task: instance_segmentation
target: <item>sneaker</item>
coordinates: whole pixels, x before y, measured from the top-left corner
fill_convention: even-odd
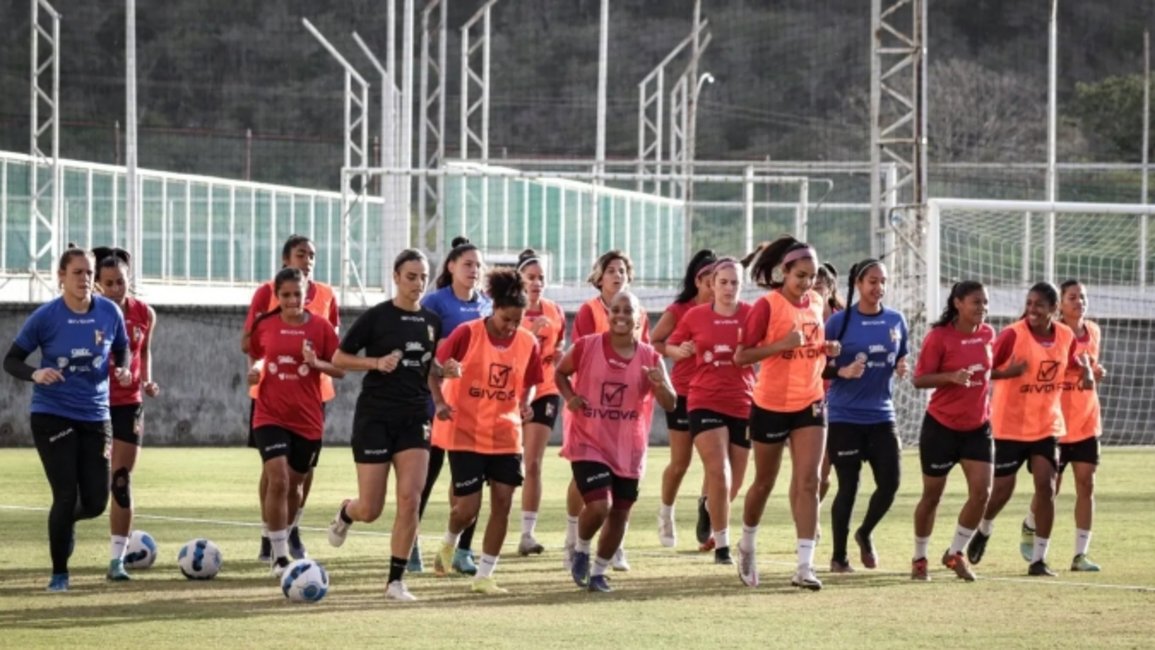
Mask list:
[[[822,582],[818,579],[812,566],[798,567],[798,569],[791,580],[791,585],[801,588],[813,591],[819,591],[822,587]]]
[[[52,574],[50,581],[46,589],[49,592],[68,592],[70,587],[69,574],[67,573],[62,573],[60,574]]]
[[[452,544],[443,542],[434,559],[434,567],[435,573],[439,576],[444,576],[448,575],[449,571],[453,564],[455,548]]]
[[[269,537],[265,535],[261,535],[260,547],[257,559],[260,562],[268,563],[272,561],[272,552],[271,541]]]
[[[469,549],[459,549],[455,550],[452,561],[452,568],[459,573],[472,576],[476,575],[478,570],[471,552]]]
[[[977,565],[983,557],[990,536],[985,535],[976,529],[976,530],[967,548],[967,557],[971,565]]]
[[[614,571],[628,572],[631,568],[627,558],[623,547],[619,547],[612,557],[611,566]]]
[[[963,553],[959,552],[952,554],[948,551],[943,555],[942,562],[944,566],[954,571],[957,577],[965,581],[970,582],[975,581],[976,577]]]
[[[703,553],[708,552],[714,550],[716,542],[711,535],[705,542],[700,545],[698,550]]]
[[[1079,554],[1073,558],[1070,569],[1071,571],[1088,572],[1098,572],[1102,569],[1099,565],[1093,562],[1084,554]]]
[[[930,581],[931,579],[928,572],[928,564],[926,558],[920,558],[918,559],[912,560],[911,579],[917,581]]]
[[[401,602],[413,602],[419,600],[410,593],[405,583],[399,579],[388,583],[385,593],[386,599]]]
[[[729,547],[720,547],[715,549],[714,554],[714,563],[717,565],[732,565],[734,564]]]
[[[410,555],[406,570],[407,573],[424,573],[424,566],[420,547],[419,540],[415,540]]]
[[[609,584],[609,580],[607,576],[603,575],[591,576],[587,587],[590,592],[595,592],[608,593],[613,591]]]
[[[568,571],[572,569],[573,563],[573,558],[575,551],[575,547],[573,541],[565,541],[563,548],[563,558],[562,562],[563,568]]]
[[[848,560],[842,561],[833,558],[830,563],[830,573],[845,574],[854,573],[855,571],[853,567]]]
[[[1035,576],[1056,577],[1057,573],[1052,570],[1046,563],[1045,561],[1039,560],[1030,564],[1028,571],[1028,576]]]
[[[295,560],[304,559],[308,557],[307,551],[300,537],[299,527],[293,526],[290,530],[288,540],[289,550],[291,558]]]
[[[275,577],[279,578],[283,576],[285,570],[290,564],[290,559],[283,557],[279,557],[271,562],[271,574]]]
[[[876,569],[878,566],[878,558],[870,538],[862,535],[861,531],[856,531],[854,535],[854,541],[858,544],[860,552],[860,559],[864,568],[871,569]]]
[[[1025,562],[1032,562],[1033,556],[1035,530],[1029,527],[1025,521],[1021,524],[1020,554]]]
[[[757,587],[759,582],[758,573],[754,553],[747,553],[740,544],[736,546],[737,552],[737,569],[739,577],[743,584],[749,587]]]
[[[342,519],[341,514],[350,500],[346,499],[342,503],[337,513],[329,524],[328,531],[328,540],[331,546],[338,548],[342,546],[346,539],[347,534],[352,524],[347,523]]]
[[[525,557],[531,555],[538,555],[543,553],[544,547],[536,540],[532,534],[522,534],[518,547],[518,555]]]
[[[488,595],[508,594],[508,590],[498,586],[494,578],[488,577],[486,578],[476,578],[471,582],[471,592]]]
[[[126,572],[123,559],[116,559],[114,560],[110,560],[108,570],[106,576],[107,580],[114,581],[126,581],[131,580],[131,576]]]
[[[712,529],[709,514],[706,505],[706,496],[700,496],[698,500],[698,516],[696,526],[696,537],[699,544],[705,544],[712,534]]]
[[[658,519],[658,535],[661,546],[668,548],[672,548],[676,546],[677,541],[675,524],[672,516],[668,517],[664,517],[659,514]]]
[[[575,550],[573,553],[571,571],[571,577],[577,585],[583,587],[587,585],[589,579],[590,557],[590,553],[579,552]]]

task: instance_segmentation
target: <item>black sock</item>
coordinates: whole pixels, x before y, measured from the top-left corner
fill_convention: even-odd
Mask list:
[[[401,580],[408,564],[408,558],[404,558],[392,556],[390,560],[390,566],[388,582],[390,583]]]
[[[348,525],[352,525],[353,521],[347,514],[345,505],[342,505],[339,512],[339,517],[342,522]]]
[[[458,549],[467,551],[471,549],[474,533],[476,529],[477,522],[476,520],[466,528],[460,535],[457,547]]]

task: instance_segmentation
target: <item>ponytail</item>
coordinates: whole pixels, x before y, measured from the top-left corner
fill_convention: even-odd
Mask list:
[[[984,286],[981,282],[968,280],[960,282],[954,284],[948,297],[944,310],[937,321],[931,324],[931,328],[947,326],[953,323],[957,318],[959,314],[958,310],[953,303],[957,300],[961,300],[972,293],[983,290]]]

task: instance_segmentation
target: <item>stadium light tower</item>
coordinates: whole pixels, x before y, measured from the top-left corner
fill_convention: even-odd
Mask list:
[[[61,15],[45,0],[31,0],[31,64],[30,69],[31,111],[29,184],[30,188],[29,270],[30,274],[29,301],[37,301],[37,285],[53,295],[57,289],[52,267],[62,247],[61,210],[62,169],[59,158],[59,43]],[[47,47],[47,55],[42,62],[39,46],[42,38]],[[43,77],[48,70],[51,75],[51,84],[46,90]],[[43,273],[39,264],[45,257],[49,259],[47,271]],[[40,110],[42,102],[48,109],[48,115],[42,120]],[[41,10],[50,18],[47,26],[42,23]],[[42,208],[46,199],[50,204],[46,215]],[[41,231],[46,231],[46,240],[41,243]]]

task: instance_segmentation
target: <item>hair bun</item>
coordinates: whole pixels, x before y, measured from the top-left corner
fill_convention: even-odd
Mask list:
[[[471,243],[470,239],[462,235],[458,235],[452,239],[451,244],[451,248],[456,248],[463,245],[469,244]]]

